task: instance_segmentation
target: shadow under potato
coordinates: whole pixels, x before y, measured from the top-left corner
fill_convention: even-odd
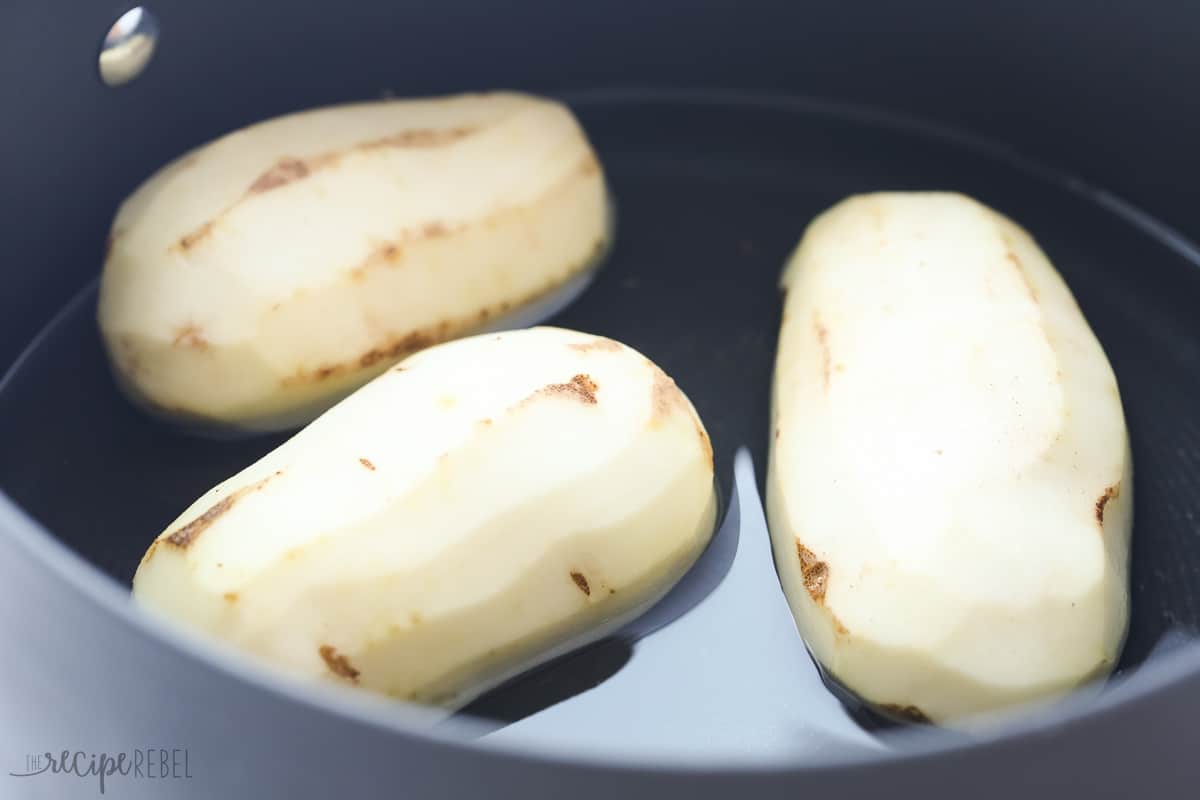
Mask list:
[[[617,673],[633,656],[633,643],[631,639],[618,636],[595,642],[533,669],[489,692],[460,710],[459,714],[502,725],[517,721],[596,686]]]

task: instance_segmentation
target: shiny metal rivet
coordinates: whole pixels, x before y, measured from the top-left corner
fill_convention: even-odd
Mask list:
[[[159,25],[154,13],[141,5],[124,13],[111,27],[104,38],[99,57],[99,70],[101,78],[106,85],[115,87],[131,81],[143,72],[153,55],[159,34]]]

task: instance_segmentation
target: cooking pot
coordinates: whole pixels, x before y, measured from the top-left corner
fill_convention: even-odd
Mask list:
[[[90,797],[100,791],[91,756],[141,751],[147,763],[169,752],[170,769],[107,776],[105,793],[120,797],[730,797],[828,797],[1193,796],[1200,766],[1200,414],[1200,152],[1200,109],[1193,82],[1200,73],[1200,6],[1186,2],[806,2],[456,0],[411,5],[363,0],[155,1],[108,35],[128,3],[11,0],[0,11],[0,253],[0,633],[0,797]],[[617,635],[517,679],[451,717],[334,687],[310,687],[197,635],[169,627],[130,603],[128,585],[144,546],[198,493],[279,443],[280,436],[221,442],[192,438],[139,415],[114,389],[95,327],[96,282],[108,227],[119,200],[162,163],[219,134],[277,114],[341,101],[496,87],[532,90],[565,98],[585,125],[606,166],[619,218],[616,247],[589,290],[551,322],[620,338],[658,361],[689,393],[711,431],[725,513],[719,532],[695,569],[648,615]],[[1132,627],[1114,678],[970,736],[879,721],[825,684],[796,633],[773,571],[760,497],[767,438],[767,396],[779,315],[778,272],[808,219],[850,192],[919,188],[963,190],[1023,223],[1057,264],[1110,357],[1122,389],[1137,475],[1132,564]]]

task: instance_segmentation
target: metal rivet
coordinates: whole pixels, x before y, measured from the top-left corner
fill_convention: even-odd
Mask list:
[[[141,5],[122,14],[111,27],[104,38],[99,57],[99,70],[101,78],[106,85],[115,87],[131,81],[143,72],[153,55],[159,34],[159,25],[154,13]]]

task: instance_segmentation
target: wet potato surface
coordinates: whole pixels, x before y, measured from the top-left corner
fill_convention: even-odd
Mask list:
[[[308,678],[347,682],[391,697],[453,707],[553,656],[601,638],[644,612],[690,568],[712,537],[716,512],[710,441],[691,404],[672,380],[644,356],[613,340],[558,328],[538,327],[470,337],[430,348],[401,362],[331,409],[271,453],[201,495],[150,545],[133,580],[136,601]]]

